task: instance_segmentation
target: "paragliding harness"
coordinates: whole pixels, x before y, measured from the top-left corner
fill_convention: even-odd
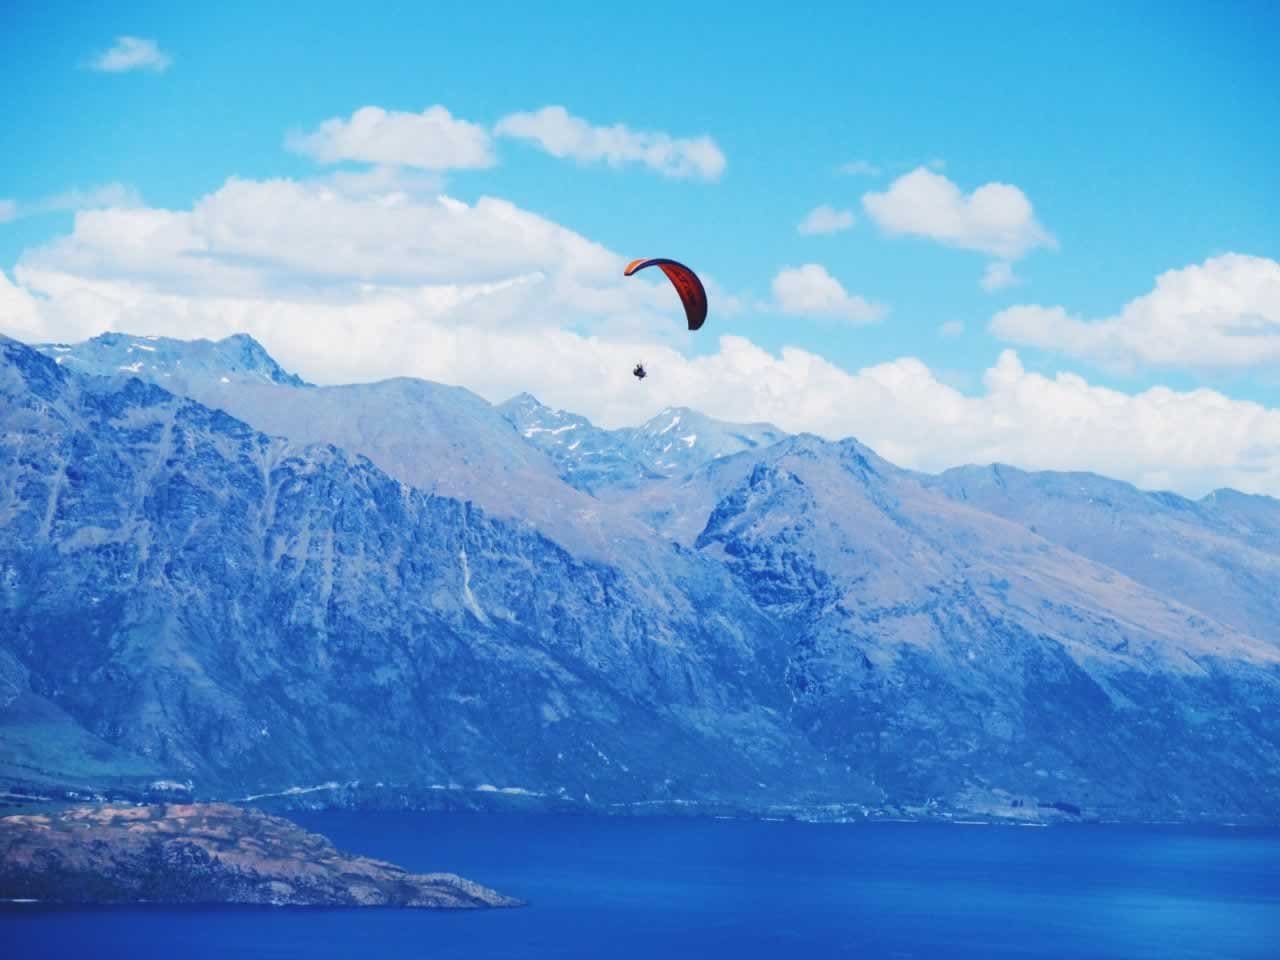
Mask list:
[[[694,331],[700,329],[706,319],[707,309],[707,299],[705,289],[700,279],[690,268],[674,260],[666,258],[649,258],[634,260],[627,264],[624,270],[624,275],[629,277],[641,270],[651,267],[657,267],[665,274],[678,293],[685,310],[688,329]],[[637,363],[632,371],[637,380],[643,380],[647,375],[642,363]]]

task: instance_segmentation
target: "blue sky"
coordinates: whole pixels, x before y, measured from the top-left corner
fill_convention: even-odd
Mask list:
[[[1221,283],[1266,286],[1280,251],[1280,66],[1267,48],[1280,19],[1269,4],[860,4],[820,13],[770,5],[650,3],[625,13],[596,4],[319,4],[119,5],[89,14],[80,5],[17,3],[0,44],[0,78],[13,120],[0,131],[0,199],[13,205],[0,230],[0,269],[21,285],[21,266],[73,231],[74,203],[49,199],[116,183],[144,208],[187,212],[230,179],[300,181],[369,167],[360,157],[329,165],[286,147],[286,138],[369,106],[412,116],[440,104],[456,119],[492,132],[503,117],[555,105],[589,125],[712,140],[725,162],[716,176],[669,176],[634,162],[619,167],[552,156],[529,139],[492,136],[492,166],[432,170],[433,187],[467,204],[495,196],[623,256],[671,255],[694,265],[744,306],[712,313],[704,336],[675,343],[684,358],[715,357],[721,333],[742,337],[775,356],[785,347],[797,347],[847,371],[914,357],[940,381],[975,396],[1004,349],[1015,349],[1023,370],[1052,378],[1064,372],[1136,396],[1162,384],[1181,394],[1204,387],[1273,412],[1280,404],[1277,361],[1219,360],[1191,345],[1158,360],[1132,343],[1152,331],[1118,329],[1102,348],[1054,331],[1047,313],[989,329],[993,317],[1012,306],[1059,307],[1082,323],[1114,317],[1165,273],[1205,265],[1228,253],[1254,258]],[[963,197],[990,183],[1016,187],[1048,241],[996,255],[992,241],[892,228],[864,202],[917,170],[919,184],[945,182]],[[817,264],[849,295],[881,306],[878,323],[784,307],[772,284],[781,270]],[[123,35],[148,39],[169,61],[165,68],[104,72],[90,66]],[[852,215],[852,226],[838,232],[803,236],[796,226],[822,203]],[[1262,304],[1244,303],[1242,317],[1205,320],[1234,337],[1237,322],[1276,324],[1266,292]],[[147,269],[97,257],[94,278],[150,282]],[[1019,282],[988,292],[978,282],[992,263],[1007,263]],[[290,355],[283,331],[269,347]],[[502,386],[524,386],[516,368]],[[601,401],[597,416],[622,415]],[[142,330],[152,319],[124,314]],[[841,172],[852,163],[875,172]]]

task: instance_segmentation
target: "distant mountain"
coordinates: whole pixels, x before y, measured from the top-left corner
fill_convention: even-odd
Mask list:
[[[1222,491],[1195,502],[1169,493],[1144,492],[1126,483],[1087,473],[1030,473],[1002,465],[956,468],[922,482],[958,501],[1015,521],[1048,540],[1114,569],[1217,620],[1280,645],[1280,501]]]
[[[639,458],[656,472],[669,477],[684,476],[710,461],[744,451],[756,450],[778,442],[787,436],[784,432],[767,423],[736,424],[716,420],[684,407],[665,409],[635,430],[625,432],[629,442]]]
[[[382,802],[372,784],[396,784],[397,803],[468,797],[578,803],[603,810],[696,808],[834,815],[1280,819],[1280,619],[1274,607],[1276,501],[1222,492],[1195,503],[1096,478],[965,470],[929,477],[895,467],[859,443],[724,425],[675,409],[633,430],[607,431],[521,396],[495,409],[467,392],[411,380],[331,389],[236,381],[213,367],[186,381],[187,399],[124,372],[92,377],[11,341],[0,341],[0,679],[0,779],[105,784],[107,775],[192,779],[200,796],[278,793],[316,798],[307,785],[361,783],[360,802]]]
[[[219,341],[199,340],[185,341],[162,337],[104,333],[79,344],[42,344],[35,347],[70,369],[100,375],[129,374],[160,383],[176,393],[214,383],[269,383],[300,387],[309,385],[299,377],[284,370],[253,337],[243,334],[233,335]]]
[[[551,409],[526,393],[511,399],[497,408],[527,442],[549,457],[565,482],[586,493],[596,495],[615,489],[631,489],[664,477],[642,461],[631,447],[626,432],[597,428],[584,417],[564,411]]]
[[[133,375],[212,408],[222,410],[264,432],[303,444],[331,444],[364,456],[394,478],[421,490],[475,503],[491,515],[527,523],[565,547],[600,558],[616,540],[650,540],[646,530],[623,515],[601,511],[595,500],[561,480],[557,465],[533,445],[522,442],[503,413],[469,390],[403,377],[369,384],[313,387],[279,369],[256,341],[241,335],[211,344],[206,341],[157,341],[157,362],[142,362],[137,370],[121,370],[116,362],[122,349],[137,349],[136,339],[106,335],[72,347],[41,346],[40,350],[68,368],[109,376]],[[247,355],[256,359],[251,367],[242,360]]]
[[[613,491],[633,490],[652,480],[684,476],[712,460],[767,446],[784,438],[786,434],[769,424],[731,424],[708,417],[687,408],[667,408],[639,427],[608,430],[595,427],[583,417],[544,406],[526,392],[498,407],[524,438],[553,459],[565,480],[581,490],[597,495]]]

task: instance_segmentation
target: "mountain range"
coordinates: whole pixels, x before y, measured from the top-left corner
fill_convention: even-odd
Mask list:
[[[284,370],[250,337],[190,342],[107,334],[79,344],[0,345],[0,777],[14,791],[111,791],[177,781],[206,799],[277,795],[321,802],[561,805],[617,812],[668,809],[830,816],[1274,820],[1280,817],[1280,501],[1221,490],[1195,501],[1088,474],[1033,473],[995,464],[926,475],[891,465],[854,439],[830,441],[668,408],[640,427],[608,430],[524,394],[496,406],[465,390],[411,379],[317,387]]]

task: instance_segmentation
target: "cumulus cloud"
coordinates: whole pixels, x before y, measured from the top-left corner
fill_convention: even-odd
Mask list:
[[[409,284],[491,282],[540,271],[587,279],[621,276],[622,259],[576,233],[500,199],[485,196],[470,205],[443,195],[423,197],[398,191],[346,191],[326,182],[232,179],[185,211],[148,208],[96,210],[78,213],[72,233],[23,256],[27,266],[87,276],[145,275],[152,284],[179,292],[240,293],[303,285],[324,289],[351,283]]]
[[[797,227],[797,231],[803,235],[814,235],[835,233],[849,229],[854,224],[854,217],[851,211],[833,208],[829,205],[824,204],[813,209]]]
[[[94,57],[90,64],[92,69],[102,72],[118,73],[142,70],[157,72],[164,72],[172,63],[172,57],[160,50],[156,43],[152,40],[129,36],[119,36],[116,41],[115,45]]]
[[[988,292],[994,292],[1014,285],[1020,282],[1013,269],[1012,265],[1007,261],[994,261],[988,264],[980,281],[980,286]]]
[[[1270,259],[1232,253],[1210,258],[1203,263],[1169,271],[1159,276],[1152,291],[1131,301],[1112,317],[1090,321],[1074,315],[1061,306],[1020,305],[1001,311],[991,320],[992,333],[1013,342],[1057,350],[1120,370],[1148,367],[1200,369],[1256,367],[1280,362],[1280,263]]]
[[[772,280],[772,289],[776,308],[787,314],[838,319],[853,323],[868,323],[881,319],[886,312],[883,306],[872,303],[857,295],[852,295],[820,265],[811,263],[796,267],[784,267]]]
[[[858,160],[842,164],[838,169],[839,172],[846,175],[861,176],[877,176],[882,172],[879,166],[863,160]]]
[[[614,167],[640,165],[668,177],[717,180],[727,165],[724,155],[713,139],[705,135],[692,138],[677,138],[663,132],[633,130],[625,125],[597,126],[571,114],[563,106],[548,106],[536,111],[512,113],[502,118],[494,128],[495,135],[528,141],[552,156],[571,159],[583,164],[605,163]]]
[[[495,162],[489,134],[483,127],[454,117],[445,107],[436,104],[419,113],[388,111],[375,106],[366,106],[357,110],[347,119],[336,117],[323,121],[313,132],[294,132],[285,139],[288,148],[325,164],[349,161],[432,170],[488,168]]]
[[[8,222],[14,219],[18,216],[18,206],[13,200],[0,198],[0,223]]]
[[[885,232],[925,237],[954,247],[982,252],[1008,261],[1017,260],[1036,247],[1056,247],[1056,240],[1035,218],[1031,203],[1018,187],[1001,183],[988,183],[967,194],[946,177],[923,167],[895,179],[885,192],[868,192],[862,198],[863,208]]]
[[[22,280],[41,288],[40,299],[0,279],[0,326],[27,340],[78,340],[106,329],[186,337],[218,337],[245,330],[261,340],[281,361],[319,383],[409,375],[468,386],[495,403],[528,389],[546,402],[581,412],[607,427],[640,422],[662,405],[686,404],[730,421],[769,420],[790,431],[809,431],[833,439],[856,436],[899,465],[933,471],[964,463],[1004,462],[1032,469],[1092,470],[1154,488],[1199,495],[1221,486],[1280,495],[1280,412],[1203,389],[1184,393],[1157,387],[1134,396],[1102,388],[1067,373],[1051,378],[1027,372],[1011,349],[986,373],[980,395],[962,394],[916,358],[904,358],[849,372],[804,349],[786,348],[774,354],[738,336],[722,336],[714,353],[693,357],[651,339],[590,336],[551,326],[499,329],[451,324],[441,306],[416,291],[375,290],[346,302],[161,295],[137,285],[27,273]],[[644,355],[651,374],[644,392],[635,391],[628,372],[637,355]],[[15,330],[11,300],[27,319]]]
[[[232,181],[188,210],[135,209],[81,212],[70,235],[23,256],[11,279],[0,271],[0,330],[28,341],[80,340],[106,330],[191,338],[250,332],[289,367],[317,382],[347,382],[408,375],[467,386],[496,402],[524,389],[608,426],[638,423],[666,404],[687,404],[728,420],[771,420],[790,431],[811,431],[830,438],[856,436],[898,464],[931,471],[966,462],[1006,462],[1030,468],[1085,469],[1195,495],[1222,485],[1280,495],[1280,410],[1233,400],[1215,391],[1156,388],[1133,395],[1103,388],[1070,373],[1049,377],[1027,372],[1012,349],[1002,353],[975,394],[963,392],[916,358],[903,358],[850,372],[805,349],[766,350],[739,336],[723,336],[699,356],[686,355],[668,286],[620,276],[622,258],[570,230],[496,199],[468,205],[446,197],[342,193],[326,183]],[[811,264],[784,272],[779,301],[795,294],[811,308],[853,300],[825,270]],[[635,390],[629,371],[639,355],[651,372],[644,391]]]
[[[443,173],[439,171],[428,171],[391,165],[375,165],[355,170],[339,169],[333,171],[323,178],[313,179],[313,183],[328,186],[340,195],[350,198],[363,198],[380,197],[385,203],[388,198],[403,197],[427,197],[439,194],[444,189],[445,181]]]
[[[93,335],[100,328],[129,329],[130,318],[183,317],[241,317],[297,308],[299,315],[374,310],[381,315],[419,318],[439,325],[512,331],[519,327],[569,327],[585,334],[675,339],[690,336],[674,319],[671,287],[645,278],[623,278],[624,258],[573,231],[501,199],[484,196],[469,205],[445,195],[406,192],[399,178],[373,178],[338,184],[329,178],[313,181],[232,179],[187,210],[120,208],[79,212],[70,233],[24,254],[16,271],[24,286],[49,299],[44,315],[62,339]],[[729,313],[736,303],[707,275],[704,279],[721,316]],[[378,338],[372,326],[369,342],[394,359],[396,346]],[[360,368],[342,363],[347,375],[357,376]]]
[[[952,320],[943,323],[938,330],[939,335],[948,339],[954,339],[959,337],[964,334],[965,327],[964,322],[957,320]]]

